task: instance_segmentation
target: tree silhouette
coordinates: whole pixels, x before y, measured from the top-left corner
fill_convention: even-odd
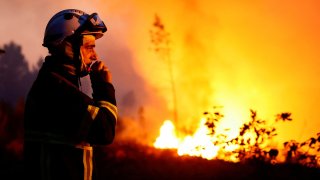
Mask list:
[[[160,56],[161,60],[165,61],[167,63],[168,67],[168,72],[170,77],[170,81],[172,96],[173,104],[174,108],[173,113],[173,119],[176,125],[178,124],[178,115],[177,98],[177,94],[175,85],[175,81],[173,69],[173,65],[171,57],[170,38],[170,34],[166,31],[165,27],[160,18],[156,13],[152,28],[149,32],[150,32],[151,42],[153,46],[152,50],[153,50]]]
[[[9,153],[15,157],[21,158],[22,154],[23,138],[23,117],[24,111],[25,97],[32,84],[36,77],[39,68],[44,59],[40,58],[38,61],[38,64],[32,68],[31,72],[28,67],[28,63],[25,58],[21,51],[21,47],[13,42],[9,43],[4,45],[4,47],[0,52],[0,155]]]
[[[32,83],[36,76],[37,69],[35,68],[29,72],[28,63],[25,58],[21,51],[21,47],[13,42],[9,42],[11,43],[4,45],[4,52],[0,56],[0,100],[7,102],[12,105],[15,105],[20,98],[24,99]]]

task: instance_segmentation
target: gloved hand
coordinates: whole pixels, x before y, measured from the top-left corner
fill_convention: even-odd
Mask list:
[[[98,101],[103,100],[110,102],[114,104],[115,104],[114,89],[113,85],[111,84],[112,78],[112,76],[107,67],[100,61],[96,61],[91,67],[90,76],[93,93],[92,95],[94,99]]]
[[[96,81],[109,82],[110,84],[112,80],[112,76],[110,72],[106,66],[104,65],[102,61],[97,61],[91,66],[91,70],[90,75],[91,80]]]

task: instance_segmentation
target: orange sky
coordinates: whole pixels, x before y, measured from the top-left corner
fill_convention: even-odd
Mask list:
[[[159,0],[151,1],[135,0],[129,1],[107,0],[67,0],[59,2],[46,0],[42,1],[36,0],[28,2],[23,0],[0,1],[0,19],[2,24],[0,30],[0,48],[3,44],[13,41],[23,46],[22,50],[31,65],[35,63],[40,56],[45,56],[47,52],[41,45],[45,26],[50,17],[59,10],[72,7],[79,8],[91,13],[95,11],[99,13],[109,27],[107,35],[97,42],[98,46],[97,50],[101,58],[108,63],[114,75],[114,82],[118,90],[118,100],[128,105],[128,96],[133,93],[135,98],[134,110],[122,109],[123,113],[136,112],[138,106],[146,106],[146,116],[154,118],[150,124],[159,125],[164,118],[171,118],[172,102],[168,75],[165,63],[150,51],[149,31],[151,27],[155,12],[159,15],[165,25],[166,30],[170,33],[173,67],[178,96],[179,121],[188,124],[194,123],[203,112],[215,105],[224,105],[226,120],[226,126],[233,126],[240,125],[249,115],[249,107],[256,110],[262,119],[273,119],[275,114],[282,112],[292,112],[293,122],[283,123],[279,130],[279,136],[283,140],[289,139],[304,140],[320,131],[320,124],[318,112],[320,105],[320,85],[317,80],[320,74],[320,53],[319,49],[320,35],[320,2],[316,0],[289,0],[285,1],[271,0],[256,1],[252,0],[238,1],[234,0],[218,1],[209,0],[205,1],[189,0]]]

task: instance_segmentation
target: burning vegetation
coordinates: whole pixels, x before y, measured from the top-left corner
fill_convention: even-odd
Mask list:
[[[250,110],[251,116],[250,120],[241,125],[238,129],[225,128],[219,131],[219,123],[223,120],[224,116],[217,107],[213,107],[213,111],[204,112],[195,131],[187,132],[175,127],[175,124],[179,125],[178,114],[176,85],[174,76],[172,60],[170,54],[170,35],[166,30],[164,25],[161,21],[160,17],[156,15],[150,34],[154,52],[168,65],[168,72],[170,79],[173,107],[173,122],[166,119],[160,129],[160,135],[156,139],[153,145],[157,148],[162,149],[176,149],[179,156],[184,156],[184,155],[201,157],[209,160],[213,159],[217,159],[234,162],[242,162],[259,161],[273,164],[282,162],[291,163],[298,163],[310,167],[320,168],[320,131],[316,137],[311,138],[304,142],[299,143],[293,140],[283,143],[283,148],[275,147],[273,141],[275,136],[277,136],[277,131],[275,124],[281,122],[292,121],[291,113],[285,112],[276,115],[276,118],[272,121],[259,119],[255,110]]]
[[[235,137],[230,137],[228,131],[231,129],[225,129],[225,133],[216,133],[216,128],[221,120],[223,119],[224,115],[215,110],[211,112],[204,112],[204,117],[202,118],[196,131],[189,135],[177,136],[177,134],[182,134],[176,132],[173,123],[168,120],[164,122],[160,130],[160,134],[153,145],[157,148],[164,149],[176,149],[179,156],[185,155],[202,157],[209,160],[216,159],[235,162],[245,162],[258,161],[272,164],[279,163],[296,163],[310,167],[320,168],[320,133],[318,133],[316,137],[312,137],[304,142],[299,143],[293,140],[283,143],[283,148],[274,148],[272,145],[273,139],[277,134],[276,128],[272,125],[268,125],[266,120],[258,119],[256,111],[250,109],[251,115],[251,119],[240,127],[238,135]],[[273,123],[277,123],[281,121],[292,121],[291,114],[286,112],[277,115]]]

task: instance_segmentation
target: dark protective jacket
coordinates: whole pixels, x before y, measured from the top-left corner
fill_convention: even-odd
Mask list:
[[[94,145],[107,145],[113,142],[117,117],[117,111],[115,95],[115,91],[113,85],[104,81],[97,76],[92,75],[91,78],[93,93],[91,98],[79,90],[79,78],[68,71],[52,57],[48,56],[43,64],[33,85],[27,96],[25,110],[25,118],[24,123],[25,131],[24,154],[26,175],[32,180],[41,179],[59,180],[66,179],[70,180],[91,179],[93,171],[94,162],[92,162],[93,150]]]

